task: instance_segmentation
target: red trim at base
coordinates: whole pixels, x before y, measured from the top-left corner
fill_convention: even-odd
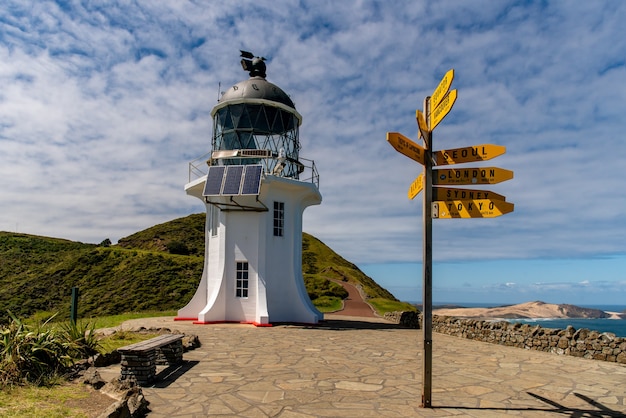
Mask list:
[[[270,327],[274,326],[270,323],[266,324],[256,323],[257,322],[242,321],[199,321],[195,317],[194,320],[193,324],[203,325],[220,324],[226,324],[230,323],[241,324],[253,325],[257,327]]]

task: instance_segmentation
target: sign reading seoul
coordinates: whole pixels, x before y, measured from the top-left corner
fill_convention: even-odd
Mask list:
[[[435,158],[437,165],[448,165],[489,160],[505,153],[506,149],[504,146],[488,144],[482,144],[484,145],[479,145],[454,149],[437,151],[433,153]]]

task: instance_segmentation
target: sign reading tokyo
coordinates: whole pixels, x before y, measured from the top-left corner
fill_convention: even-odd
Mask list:
[[[514,211],[514,204],[507,201],[486,199],[477,199],[473,200],[437,201],[433,201],[432,208],[432,214],[433,218],[447,219],[458,218],[488,218],[497,217]]]
[[[433,170],[433,176],[432,181],[433,185],[461,185],[484,184],[496,184],[513,178],[513,173],[512,171],[496,167],[482,167],[478,168],[452,169],[441,169]]]
[[[506,151],[506,147],[498,145],[486,144],[466,147],[439,151],[434,152],[434,154],[437,165],[448,165],[488,160],[504,154]]]

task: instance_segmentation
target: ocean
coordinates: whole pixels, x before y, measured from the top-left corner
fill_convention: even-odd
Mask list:
[[[612,319],[534,319],[530,320],[526,319],[522,320],[507,320],[510,322],[516,322],[539,325],[543,328],[565,329],[569,325],[573,326],[576,329],[586,328],[590,330],[613,333],[619,337],[626,337],[626,320]]]
[[[565,329],[569,324],[576,329],[586,328],[590,330],[613,333],[619,337],[626,337],[626,320],[612,319],[558,319],[542,318],[540,319],[525,319],[507,320],[510,322],[516,322],[540,325],[543,328]],[[465,307],[494,307],[507,305],[511,304],[485,303],[433,303],[433,306],[444,306],[442,305]],[[585,308],[599,309],[607,312],[624,312],[626,309],[626,305],[576,305]]]

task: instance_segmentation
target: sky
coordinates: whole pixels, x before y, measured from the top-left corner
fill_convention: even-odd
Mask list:
[[[334,1],[148,1],[117,0],[86,1],[4,0],[0,12],[0,229],[94,243],[116,240],[161,222],[204,211],[204,204],[183,192],[189,177],[189,162],[210,151],[213,124],[210,114],[221,91],[249,77],[239,64],[240,48],[267,58],[267,79],[289,94],[303,118],[300,134],[302,157],[316,161],[323,203],[305,210],[304,231],[314,235],[403,300],[421,301],[422,273],[422,194],[410,201],[406,191],[423,166],[395,151],[386,141],[386,132],[398,132],[418,142],[415,115],[449,69],[456,70],[452,87],[459,93],[453,108],[433,132],[433,148],[439,150],[483,144],[505,145],[507,153],[489,161],[457,167],[494,166],[514,171],[514,179],[480,188],[503,194],[516,210],[497,219],[433,219],[433,302],[514,303],[537,300],[553,303],[626,305],[626,116],[626,3],[615,1]]]

